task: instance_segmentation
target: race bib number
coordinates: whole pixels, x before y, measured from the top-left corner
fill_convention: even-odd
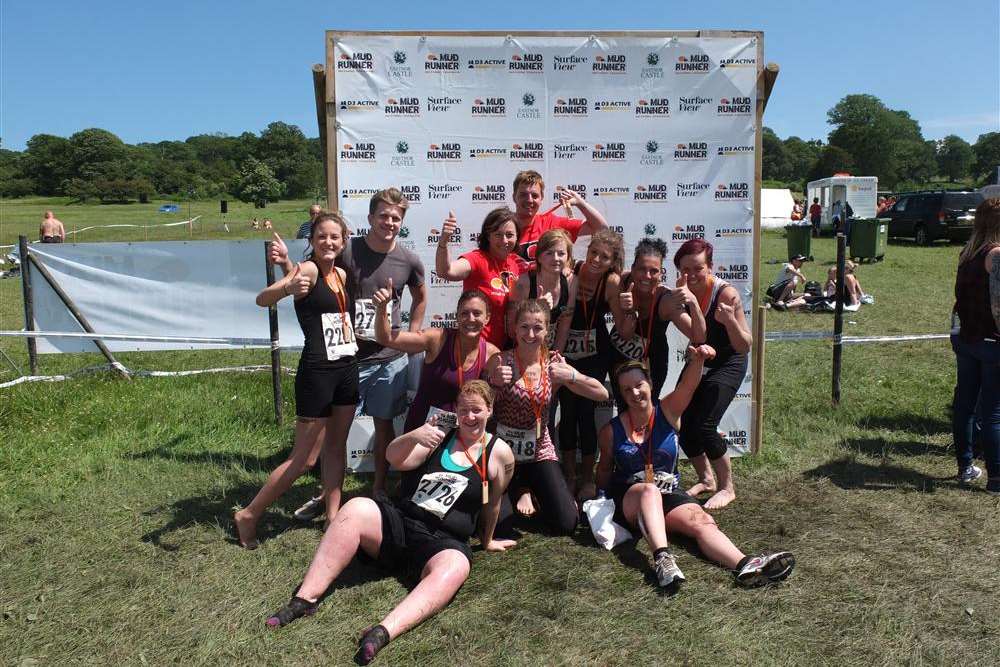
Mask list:
[[[597,351],[596,329],[582,330],[574,329],[570,329],[563,357],[570,359],[580,359],[590,357],[596,355]]]
[[[457,414],[453,412],[440,409],[434,406],[430,406],[428,413],[428,421],[435,415],[437,415],[437,428],[446,433],[450,430],[457,428]]]
[[[653,483],[660,490],[662,494],[669,494],[675,490],[677,483],[677,478],[675,474],[664,471],[655,471],[653,479]],[[635,473],[629,478],[629,482],[634,483],[645,483],[645,469]]]
[[[441,519],[443,519],[468,485],[468,479],[460,474],[446,472],[424,473],[411,499],[413,503]]]
[[[324,339],[328,360],[332,361],[342,358],[356,355],[358,347],[354,337],[354,333],[350,320],[346,320],[340,312],[322,314],[322,323]]]
[[[626,358],[632,360],[642,360],[644,356],[645,339],[639,335],[633,335],[629,340],[623,340],[616,329],[613,329],[610,336],[613,346]]]
[[[536,428],[521,429],[507,426],[497,423],[497,435],[509,444],[514,454],[516,462],[529,462],[534,461],[537,446],[536,433]]]
[[[364,340],[374,341],[375,337],[374,322],[375,324],[376,310],[375,305],[371,299],[357,299],[355,302],[355,326],[357,337]]]

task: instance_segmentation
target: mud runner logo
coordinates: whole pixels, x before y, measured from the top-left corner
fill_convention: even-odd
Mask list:
[[[720,146],[717,151],[717,155],[728,157],[739,155],[752,154],[753,150],[753,146],[747,145],[735,145],[731,146]]]
[[[456,313],[452,312],[443,314],[436,313],[431,316],[431,327],[434,328],[448,329],[455,328],[457,325]]]
[[[750,58],[726,58],[719,61],[719,67],[726,69],[740,68],[755,67],[756,63],[756,59],[752,57]]]
[[[421,187],[418,185],[404,185],[399,188],[402,193],[407,199],[410,204],[419,204],[422,202],[421,193]]]
[[[703,105],[709,105],[713,103],[713,98],[698,96],[693,96],[689,97],[678,97],[677,112],[691,113],[698,112]]]
[[[594,105],[594,112],[629,112],[632,108],[632,102],[628,100],[623,100],[606,99],[602,100],[595,100]]]
[[[705,142],[689,142],[685,143],[680,143],[676,145],[673,155],[674,161],[694,161],[707,160],[708,156],[708,144]]]
[[[374,162],[376,158],[376,149],[374,143],[365,143],[349,144],[343,144],[340,154],[340,160],[347,162]]]
[[[353,54],[341,53],[337,61],[337,72],[346,72],[373,71],[374,67],[374,61],[373,54],[369,52],[357,52]]]
[[[666,203],[668,199],[668,186],[664,183],[649,183],[645,184],[637,185],[633,194],[633,201],[636,203]]]
[[[478,159],[501,158],[505,157],[507,153],[507,149],[503,146],[477,146],[469,149],[469,157],[473,159]]]
[[[742,450],[747,450],[749,446],[748,432],[745,430],[731,430],[727,433],[721,433],[730,446]]]
[[[434,227],[429,230],[427,238],[427,245],[434,245],[440,242],[442,233],[440,229]],[[461,243],[462,239],[461,227],[456,227],[454,231],[447,240],[448,243],[454,243],[456,244]]]
[[[585,64],[589,58],[572,55],[570,56],[553,56],[553,70],[562,72],[571,71],[575,71],[577,66]]]
[[[717,110],[718,115],[748,115],[752,113],[751,97],[732,97],[730,98],[721,98]]]
[[[626,57],[624,54],[610,54],[595,56],[592,66],[592,72],[600,74],[625,74],[627,70]]]
[[[427,55],[424,65],[425,72],[438,73],[457,73],[460,68],[459,57],[457,53],[431,53]]]
[[[592,153],[592,161],[597,162],[612,162],[625,161],[627,157],[626,145],[623,143],[611,143],[595,144]]]
[[[445,184],[438,185],[434,184],[430,184],[428,187],[428,200],[446,200],[451,198],[451,196],[462,192],[463,188],[461,185]]]
[[[341,190],[341,198],[351,200],[367,200],[379,190],[376,188],[346,188]]]
[[[506,186],[501,184],[488,184],[484,185],[478,185],[473,188],[472,199],[472,203],[484,203],[495,204],[505,202],[507,198],[506,191]]]
[[[367,236],[370,231],[370,227],[358,227],[353,231],[352,236],[355,237],[363,237]]]
[[[413,156],[409,155],[410,148],[408,142],[404,141],[398,141],[395,146],[396,154],[392,156],[390,163],[392,167],[415,167],[415,162]]]
[[[486,98],[476,98],[471,109],[472,115],[476,117],[502,117],[506,115],[506,100],[502,97],[488,97]]]
[[[586,117],[588,114],[588,99],[585,97],[558,97],[553,108],[553,117]]]
[[[420,99],[417,97],[388,97],[384,106],[385,117],[414,117],[420,115]]]
[[[359,112],[368,111],[376,111],[379,107],[379,102],[376,100],[341,100],[339,103],[339,111],[346,111]]]
[[[641,79],[662,79],[664,75],[663,67],[659,66],[660,60],[660,55],[654,51],[647,54],[646,61],[646,66],[643,67],[641,71]]]
[[[510,161],[541,161],[545,159],[545,155],[544,144],[540,142],[525,142],[523,143],[516,143],[512,144],[509,154]]]
[[[553,149],[553,159],[574,159],[580,153],[587,149],[586,145],[573,143],[563,144],[555,143]]]
[[[389,66],[389,76],[396,79],[408,79],[412,78],[412,71],[410,67],[405,64],[408,58],[408,54],[404,51],[400,50],[396,50],[393,54],[393,61]]]
[[[704,54],[692,53],[692,54],[679,56],[675,65],[675,73],[684,74],[707,74],[711,69],[711,61],[708,55]]]
[[[669,115],[670,111],[669,98],[643,98],[639,99],[635,107],[635,117],[664,117]]]
[[[426,154],[428,162],[457,162],[462,160],[462,148],[460,143],[450,142],[437,144],[430,144]]]
[[[737,281],[748,281],[750,278],[749,266],[742,264],[733,264],[728,266],[722,265],[716,267],[714,272],[717,277],[728,282]]]
[[[522,106],[518,108],[517,115],[517,119],[523,119],[536,120],[541,118],[541,111],[536,105],[536,98],[534,94],[530,92],[525,92],[521,98]]]
[[[692,239],[705,239],[705,226],[698,224],[690,224],[685,226],[679,225],[674,226],[671,236],[671,241],[686,241]]]
[[[570,190],[582,199],[586,199],[587,195],[587,186],[584,184],[569,184],[565,186],[557,187],[552,194],[552,201],[554,202],[559,201],[559,191],[563,189]]]
[[[640,158],[640,164],[644,166],[662,166],[664,162],[663,156],[660,153],[660,147],[658,142],[654,140],[648,140],[645,145],[645,151]]]
[[[468,69],[477,70],[491,70],[502,69],[506,67],[506,59],[469,59],[467,67]]]
[[[716,188],[714,195],[714,201],[749,201],[749,184],[745,182],[733,182],[728,185],[720,183]]]
[[[630,188],[626,186],[602,186],[593,188],[593,197],[600,197],[613,198],[618,197],[627,197],[630,193]]]
[[[514,73],[542,73],[544,70],[544,60],[542,54],[534,53],[526,53],[524,54],[516,54],[512,55],[508,66],[508,71]]]
[[[426,107],[427,111],[437,113],[448,112],[454,106],[461,105],[463,101],[461,98],[453,98],[446,96],[442,97],[428,97]]]
[[[680,199],[697,197],[701,194],[709,189],[709,184],[695,181],[693,182],[682,183],[678,182],[676,185],[676,197]]]
[[[740,227],[730,228],[720,228],[716,230],[715,235],[716,238],[747,238],[752,236],[752,228],[748,227]]]

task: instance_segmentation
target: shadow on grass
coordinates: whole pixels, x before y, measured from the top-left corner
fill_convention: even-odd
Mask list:
[[[125,459],[158,459],[188,463],[208,464],[226,468],[235,464],[244,468],[249,472],[270,471],[289,458],[294,442],[294,435],[285,447],[266,456],[252,456],[239,452],[215,452],[209,451],[187,452],[177,452],[176,449],[186,444],[190,437],[189,435],[178,435],[159,446],[141,451],[124,455]],[[314,469],[317,476],[319,472],[319,460]]]
[[[923,493],[934,493],[942,482],[946,482],[951,478],[934,478],[909,468],[891,464],[874,465],[861,462],[849,457],[825,463],[802,474],[808,479],[828,479],[839,488],[847,490],[897,490],[901,488],[908,488]]]
[[[879,437],[873,438],[849,438],[841,441],[840,446],[848,451],[857,452],[874,458],[887,459],[900,456],[907,457],[927,455],[946,456],[952,455],[953,451],[950,446],[938,445],[925,442],[912,440],[906,441],[894,441]]]
[[[945,433],[950,434],[952,429],[951,421],[925,415],[911,414],[896,414],[891,416],[883,415],[876,415],[859,419],[857,423],[857,427],[869,429],[882,429],[929,435],[935,435]]]

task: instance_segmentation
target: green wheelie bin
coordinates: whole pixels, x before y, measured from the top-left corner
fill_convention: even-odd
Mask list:
[[[788,259],[800,254],[811,261],[813,258],[811,252],[812,226],[807,224],[805,225],[786,225],[784,228],[786,232]]]
[[[884,257],[886,249],[888,232],[888,220],[871,218],[852,221],[849,256],[856,261],[881,261]]]

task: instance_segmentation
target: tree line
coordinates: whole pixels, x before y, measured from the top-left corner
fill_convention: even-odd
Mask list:
[[[307,138],[297,126],[275,121],[258,134],[245,132],[237,137],[220,134],[201,134],[184,140],[128,145],[110,131],[91,127],[66,138],[43,133],[32,136],[23,152],[0,149],[0,197],[69,196],[78,201],[125,202],[159,195],[186,200],[233,196],[249,203],[321,196],[324,190],[322,146],[317,138]],[[888,109],[875,95],[847,95],[827,113],[832,128],[826,143],[792,136],[782,140],[768,127],[762,129],[762,179],[801,191],[808,181],[842,171],[865,176],[878,176],[881,189],[912,190],[936,177],[979,184],[993,183],[1000,160],[1000,132],[983,133],[973,145],[953,134],[939,140],[924,140],[918,123],[905,111]]]

